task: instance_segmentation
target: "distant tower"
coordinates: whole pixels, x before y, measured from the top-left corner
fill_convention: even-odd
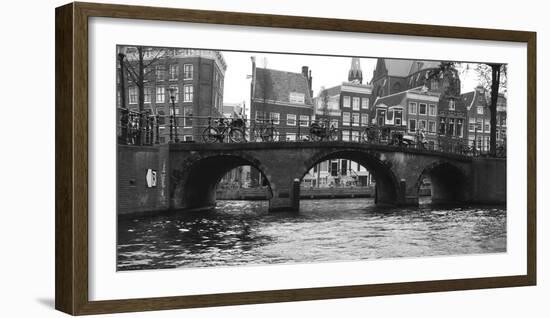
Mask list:
[[[351,59],[351,67],[348,74],[348,81],[351,82],[355,82],[362,83],[362,79],[363,79],[362,75],[362,71],[360,65],[360,59],[355,57]]]

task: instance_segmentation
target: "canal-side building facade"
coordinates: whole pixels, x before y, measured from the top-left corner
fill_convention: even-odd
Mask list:
[[[188,49],[169,49],[143,48],[144,71],[143,100],[143,111],[160,116],[159,125],[159,141],[163,143],[169,141],[169,119],[163,117],[171,114],[175,111],[175,116],[221,117],[223,110],[224,80],[227,65],[221,52],[217,51]],[[138,63],[136,59],[137,47],[125,47],[125,72],[124,85],[120,81],[120,72],[117,72],[117,108],[125,107],[130,110],[139,111],[139,89],[133,79]],[[179,141],[190,141],[199,138],[206,123],[206,119],[194,119],[181,117],[177,119]],[[125,105],[121,104],[121,94],[125,94]],[[174,97],[174,108],[171,101],[171,90]],[[124,86],[124,93],[120,90]]]
[[[482,86],[477,86],[474,91],[462,94],[462,98],[467,107],[468,113],[468,125],[467,134],[468,146],[472,146],[479,151],[489,151],[490,147],[491,114],[490,103],[491,93]],[[499,94],[497,102],[497,123],[496,132],[497,146],[506,146],[506,98],[504,94]]]
[[[301,135],[306,136],[309,130],[310,121],[313,114],[312,81],[311,72],[307,66],[302,66],[302,72],[298,73],[257,67],[253,58],[252,65],[251,100],[250,102],[251,108],[251,118],[250,127],[253,133],[257,127],[266,124],[273,124],[277,133],[274,137],[275,141],[296,141]]]
[[[337,128],[341,133],[342,141],[359,141],[361,130],[369,125],[372,96],[372,85],[363,84],[363,76],[359,58],[352,58],[347,82],[343,82],[339,85],[321,90],[314,100],[314,120],[326,123]],[[333,186],[369,186],[373,179],[367,169],[352,161],[344,159],[335,159],[328,161],[322,162],[313,167],[303,179],[304,185],[324,187]]]
[[[436,61],[399,60],[391,59],[378,59],[371,83],[373,87],[373,94],[376,98],[372,111],[373,123],[378,126],[387,125],[406,126],[408,134],[415,134],[424,130],[426,138],[431,147],[453,148],[463,144],[465,136],[465,126],[467,111],[463,100],[460,95],[460,80],[457,70],[451,65]]]
[[[430,149],[434,149],[437,145],[438,133],[437,129],[438,119],[438,109],[440,97],[439,93],[429,91],[423,87],[420,87],[377,98],[373,106],[372,115],[374,125],[379,127],[386,126],[400,128],[409,135],[414,135],[419,132],[424,131],[425,138]]]

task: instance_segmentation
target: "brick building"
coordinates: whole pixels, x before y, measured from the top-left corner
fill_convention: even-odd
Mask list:
[[[467,107],[468,113],[468,121],[467,138],[469,146],[475,146],[476,149],[482,151],[489,151],[490,147],[490,130],[491,126],[490,121],[491,116],[490,105],[490,91],[481,86],[477,86],[474,91],[460,95]],[[497,145],[506,145],[506,97],[500,93],[497,102]]]
[[[175,98],[175,116],[182,116],[219,117],[222,113],[225,70],[228,68],[221,52],[205,50],[150,48],[142,48],[144,74],[143,103],[143,110],[152,114],[157,114],[162,117],[159,121],[160,129],[160,143],[169,142],[169,119],[163,117],[172,114],[172,108],[170,91],[172,90]],[[139,110],[139,89],[134,80],[135,76],[131,73],[139,68],[138,51],[137,47],[122,47],[120,51],[125,51],[126,57],[124,87],[125,106],[130,110]],[[178,136],[181,141],[190,141],[201,137],[203,127],[206,123],[206,119],[200,119],[178,118]],[[121,85],[119,72],[117,72],[117,107],[122,107]],[[121,68],[118,62],[116,67]]]
[[[312,82],[311,72],[307,66],[302,66],[302,73],[297,73],[285,71],[256,67],[256,63],[254,58],[252,58],[252,71],[251,94],[251,121],[250,126],[254,130],[255,125],[260,125],[268,120],[272,120],[278,134],[274,140],[289,141],[297,140],[297,135],[299,131],[307,132],[313,112],[313,101],[312,97],[313,93],[311,86]]]
[[[348,81],[333,87],[322,89],[314,99],[314,119],[323,122],[327,122],[339,130],[343,141],[359,141],[361,130],[369,124],[372,95],[372,85],[363,84],[363,76],[359,58],[352,58],[350,69],[348,73]],[[370,174],[367,169],[354,162],[344,159],[336,159],[319,163],[304,178],[305,184],[313,186],[346,185],[368,185],[372,181]]]
[[[374,123],[378,125],[389,124],[406,126],[409,133],[416,133],[424,128],[428,141],[436,147],[452,148],[464,143],[465,134],[464,127],[466,120],[467,110],[463,99],[460,95],[460,79],[457,71],[452,65],[436,61],[400,60],[379,58],[373,74],[373,78],[371,82],[373,86],[373,94],[377,97],[373,111]]]
[[[352,58],[351,65],[348,75],[348,81],[333,87],[321,90],[318,95],[314,100],[315,110],[315,119],[323,121],[329,121],[330,124],[341,130],[343,141],[359,141],[361,128],[369,124],[372,95],[372,86],[367,84],[362,83],[363,78],[359,58]]]

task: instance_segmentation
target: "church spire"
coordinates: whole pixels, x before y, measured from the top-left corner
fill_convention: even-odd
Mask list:
[[[362,71],[360,65],[360,59],[356,57],[353,57],[351,61],[351,67],[348,74],[348,81],[351,82],[355,82],[362,83],[363,76],[362,75]]]

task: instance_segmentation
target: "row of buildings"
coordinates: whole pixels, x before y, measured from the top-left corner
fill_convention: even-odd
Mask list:
[[[481,151],[488,151],[490,130],[489,92],[481,86],[470,92],[462,93],[459,72],[450,64],[432,61],[390,59],[378,58],[370,81],[365,82],[359,58],[352,58],[347,80],[333,87],[321,88],[319,92],[314,92],[312,86],[312,72],[306,65],[296,72],[292,72],[258,67],[253,57],[251,63],[250,102],[250,133],[254,134],[254,126],[268,120],[276,126],[278,140],[295,141],[307,135],[309,125],[313,121],[325,121],[338,128],[344,141],[359,141],[361,131],[367,126],[399,127],[411,135],[423,130],[430,147],[436,148],[459,144],[472,146]],[[193,116],[178,123],[179,140],[192,141],[200,137],[207,117],[230,116],[235,113],[245,113],[244,104],[223,104],[224,82],[227,65],[221,52],[204,50],[139,48],[126,47],[124,52],[127,61],[125,70],[117,72],[117,106],[162,115],[171,114]],[[368,185],[373,181],[365,167],[343,159],[318,163],[302,181],[311,186],[350,185]],[[253,168],[245,167],[231,172],[224,180],[252,186],[263,183],[261,174]],[[500,94],[497,109],[497,144],[506,144],[506,97]],[[164,119],[160,124],[160,143],[169,141],[169,124]],[[142,78],[139,73],[135,69],[140,67],[144,69]],[[139,109],[140,103],[144,109]]]

